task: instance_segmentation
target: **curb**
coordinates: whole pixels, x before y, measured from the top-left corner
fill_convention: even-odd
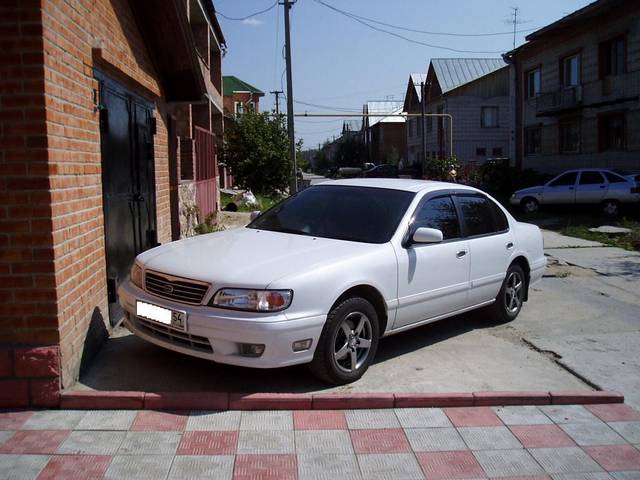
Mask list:
[[[376,409],[422,407],[453,407],[527,405],[607,404],[608,403],[624,403],[624,397],[621,393],[606,391],[563,391],[541,392],[516,391],[459,393],[346,393],[324,394],[269,393],[183,392],[161,392],[157,393],[109,391],[73,391],[62,393],[58,407],[63,409],[136,409],[171,410],[326,410],[349,409]]]

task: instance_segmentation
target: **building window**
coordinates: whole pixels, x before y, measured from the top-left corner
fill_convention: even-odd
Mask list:
[[[242,102],[234,102],[234,111],[235,115],[240,115],[243,113],[244,107]]]
[[[495,128],[499,126],[498,121],[498,107],[481,107],[481,128]]]
[[[600,116],[598,120],[599,124],[600,151],[611,150],[624,150],[626,147],[626,139],[625,116],[623,113],[615,113],[617,114],[612,114]]]
[[[541,127],[530,127],[525,129],[525,155],[533,155],[541,153]]]
[[[580,120],[567,120],[559,124],[560,142],[560,153],[577,153],[580,151],[581,135]]]
[[[476,147],[476,156],[479,157],[486,157],[486,148],[482,147],[478,147],[477,149]]]
[[[536,96],[540,94],[541,88],[541,68],[536,68],[526,73],[526,78],[525,76],[526,83],[525,87],[526,93],[526,98],[531,98]]]
[[[249,101],[247,104],[248,110],[251,110],[255,112],[256,108],[255,103],[254,101]]]
[[[561,61],[561,77],[562,85],[566,87],[572,87],[580,85],[581,80],[580,77],[580,54],[575,54],[567,57],[564,57]]]
[[[620,36],[600,44],[599,49],[599,66],[600,78],[611,75],[619,75],[625,72],[626,40],[624,36]]]
[[[503,149],[500,147],[494,147],[492,150],[492,156],[495,157],[502,157],[503,153]]]

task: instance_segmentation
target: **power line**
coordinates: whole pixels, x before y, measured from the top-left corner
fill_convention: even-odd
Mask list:
[[[278,5],[278,1],[274,3],[269,7],[265,9],[248,15],[243,17],[230,17],[226,15],[219,11],[216,11],[216,14],[228,20],[235,21],[242,21],[260,15],[269,11],[274,8]]]
[[[349,113],[353,112],[356,113],[361,113],[362,110],[358,108],[347,108],[341,107],[331,106],[300,101],[294,99],[294,103],[312,107],[321,108],[329,110],[338,111]]]

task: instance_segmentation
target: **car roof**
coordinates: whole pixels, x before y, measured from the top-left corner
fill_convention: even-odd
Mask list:
[[[450,189],[461,189],[473,191],[478,191],[472,187],[455,183],[444,182],[425,180],[403,179],[381,178],[355,178],[353,179],[345,179],[328,181],[317,184],[319,186],[353,186],[373,188],[378,188],[400,190],[412,192],[445,190]]]

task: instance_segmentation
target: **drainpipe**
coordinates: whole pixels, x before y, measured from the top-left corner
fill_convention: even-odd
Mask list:
[[[511,130],[510,149],[513,154],[515,162],[515,167],[520,170],[522,169],[521,139],[522,121],[522,106],[520,100],[521,96],[519,80],[520,77],[519,72],[518,63],[513,52],[508,52],[502,55],[503,60],[510,66],[510,71],[513,75],[512,89],[510,88],[510,94],[511,106],[513,111],[511,115]],[[511,93],[513,88],[513,95]]]

